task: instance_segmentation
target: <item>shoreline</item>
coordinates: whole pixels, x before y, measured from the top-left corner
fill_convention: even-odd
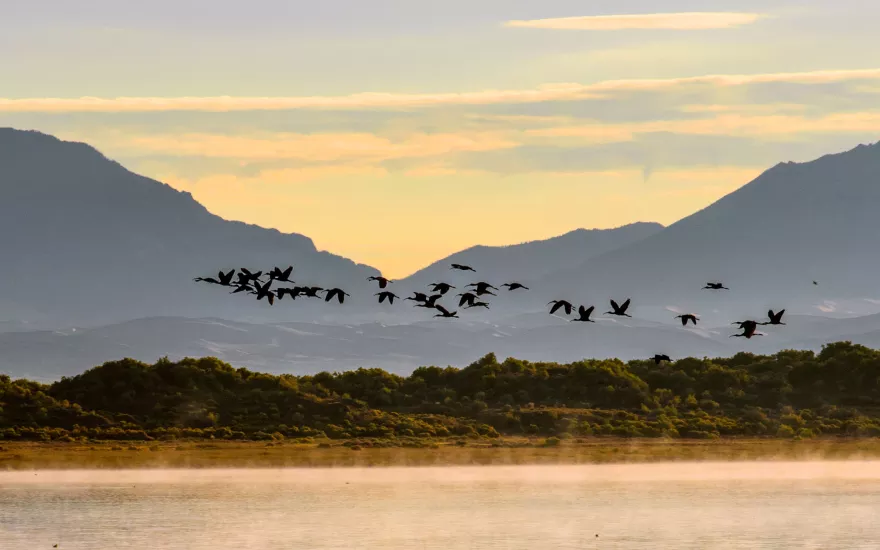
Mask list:
[[[360,447],[352,442],[338,441],[321,443],[220,441],[177,441],[165,442],[113,441],[62,443],[0,442],[0,471],[45,470],[191,468],[309,468],[542,465],[614,464],[663,462],[857,460],[880,459],[880,438],[825,438],[798,440],[733,438],[709,440],[591,438],[564,442],[555,446],[542,446],[543,440],[505,439],[492,445],[481,441],[462,446],[450,441],[430,441],[423,447]]]

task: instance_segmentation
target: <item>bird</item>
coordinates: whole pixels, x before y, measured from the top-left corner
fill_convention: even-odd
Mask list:
[[[497,288],[490,284],[486,282],[478,282],[476,283],[468,284],[467,287],[475,287],[477,291],[485,291],[489,289],[498,290]]]
[[[529,288],[517,282],[513,282],[515,283],[506,283],[501,286],[504,287],[508,287],[508,291],[511,291],[519,289],[529,290]]]
[[[278,299],[280,300],[286,295],[290,295],[292,299],[296,299],[301,293],[303,287],[295,287],[293,288],[279,288],[275,291]]]
[[[300,290],[300,294],[307,297],[314,298],[319,298],[318,293],[324,290],[322,287],[318,287],[302,287]]]
[[[729,290],[729,288],[725,287],[722,283],[716,282],[709,282],[702,288],[704,289],[719,290],[723,289],[725,290]]]
[[[383,291],[374,295],[379,297],[378,303],[383,303],[386,299],[389,304],[393,304],[395,298],[400,298],[393,293],[389,291]]]
[[[345,298],[351,295],[339,288],[333,288],[333,289],[326,290],[325,302],[330,302],[335,296],[340,304],[344,303]]]
[[[592,306],[586,309],[582,304],[578,309],[579,318],[573,319],[572,318],[571,322],[596,322],[589,318],[594,310],[596,306]]]
[[[263,272],[261,271],[254,273],[245,268],[240,268],[240,270],[247,280],[252,281],[258,281],[262,275]]]
[[[469,292],[463,293],[456,295],[461,297],[459,303],[459,307],[463,307],[465,304],[470,305],[474,303],[477,298],[475,294]]]
[[[768,311],[769,322],[759,323],[762,325],[785,325],[785,323],[781,323],[781,319],[786,310],[783,309],[776,313],[772,309]]]
[[[694,314],[683,314],[675,317],[681,319],[682,326],[686,326],[689,321],[696,327],[698,319]]]
[[[551,315],[560,309],[564,309],[566,314],[570,315],[574,307],[571,303],[565,300],[555,300],[547,303],[549,305],[553,305],[549,312]]]
[[[479,301],[475,301],[470,304],[465,308],[468,309],[476,307],[483,307],[487,309],[489,309],[489,304],[485,302]]]
[[[246,291],[250,293],[255,293],[252,285],[245,283],[243,284],[239,283],[235,291],[230,292],[230,294],[233,294]]]
[[[651,359],[653,359],[656,365],[658,365],[663,361],[671,362],[671,360],[669,356],[664,354],[655,354],[655,356]]]
[[[261,300],[265,297],[268,301],[270,305],[274,305],[274,301],[275,295],[270,289],[272,281],[270,281],[262,285],[258,282],[255,282],[254,284],[257,296],[257,300]]]
[[[630,304],[631,299],[627,299],[622,305],[617,305],[619,304],[614,299],[610,300],[612,311],[605,312],[608,314],[620,316],[633,317],[625,312]]]
[[[455,270],[476,272],[477,271],[473,268],[469,266],[455,263],[452,263],[450,268]]]
[[[425,307],[432,308],[436,307],[436,303],[438,299],[442,298],[442,294],[434,294],[427,298],[424,302],[423,306]]]
[[[371,276],[366,280],[373,281],[377,281],[380,289],[386,288],[388,284],[392,281],[382,276]]]
[[[742,334],[736,334],[729,337],[744,337],[749,339],[753,336],[758,335],[764,335],[755,331],[758,325],[757,321],[749,320],[746,321],[732,323],[739,325],[743,332]]]
[[[418,292],[414,292],[412,297],[408,297],[403,300],[410,300],[418,302],[425,302],[429,299],[428,298],[427,294]]]
[[[206,282],[211,284],[215,284],[223,286],[234,286],[232,283],[232,278],[235,272],[234,269],[226,273],[221,272],[223,271],[218,272],[218,278],[216,279],[209,277],[208,278],[198,277],[194,278],[194,281],[199,282]]]
[[[489,295],[493,296],[497,296],[498,295],[494,293],[487,289],[479,288],[478,288],[474,290],[474,292],[477,296]]]
[[[293,266],[290,266],[284,270],[282,270],[278,267],[274,267],[268,274],[270,280],[276,280],[282,282],[294,283],[294,281],[291,281],[289,277],[290,277],[293,271]]]
[[[437,293],[444,295],[450,290],[457,287],[450,285],[447,283],[440,283],[434,283],[427,286],[432,286],[432,292]]]
[[[818,285],[818,282],[814,280],[812,281],[813,285]]]
[[[435,307],[440,313],[433,317],[453,318],[457,318],[457,312],[451,312],[446,309],[441,305],[436,305]]]

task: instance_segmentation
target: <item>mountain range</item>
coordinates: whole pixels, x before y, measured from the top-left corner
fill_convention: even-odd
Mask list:
[[[609,230],[578,230],[551,239],[500,247],[476,246],[449,256],[391,285],[401,297],[436,281],[448,281],[459,289],[476,280],[525,282],[531,291],[500,291],[490,310],[461,310],[462,320],[437,320],[409,303],[375,304],[375,285],[366,280],[380,271],[316,248],[310,238],[223,219],[207,211],[191,195],[129,171],[86,144],[63,141],[38,132],[0,128],[0,344],[0,370],[64,373],[89,365],[64,366],[64,357],[93,361],[112,359],[129,349],[146,359],[167,353],[217,354],[264,370],[342,368],[371,361],[398,370],[426,363],[449,364],[469,361],[483,351],[509,350],[524,358],[570,360],[572,354],[631,357],[662,350],[668,353],[724,354],[744,343],[702,333],[702,326],[729,327],[730,320],[763,317],[768,309],[781,309],[810,323],[790,329],[784,341],[814,346],[834,323],[852,323],[838,334],[862,336],[875,330],[861,321],[824,318],[876,312],[880,257],[872,252],[880,234],[880,144],[867,145],[802,164],[781,163],[706,208],[667,227],[643,222]],[[191,281],[194,277],[242,267],[266,268],[293,265],[296,283],[343,287],[353,295],[344,305],[301,300],[270,305]],[[612,324],[582,326],[546,315],[546,302],[562,298],[596,307],[601,315],[611,298],[633,298],[627,327]],[[684,330],[672,318],[677,311],[701,314],[701,328]],[[703,291],[704,283],[722,280],[731,291]],[[477,274],[450,271],[452,262],[475,266]],[[749,350],[783,341],[769,338],[770,344],[749,342]],[[247,334],[256,340],[229,339],[229,334]],[[399,333],[416,338],[410,346]],[[307,328],[322,327],[320,338]]]

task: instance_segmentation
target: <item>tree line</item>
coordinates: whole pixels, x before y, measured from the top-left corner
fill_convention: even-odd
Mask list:
[[[531,362],[510,358],[500,362],[492,353],[464,368],[419,367],[406,377],[371,368],[301,376],[267,374],[234,367],[215,358],[160,360],[152,365],[129,359],[109,362],[48,385],[0,375],[0,439],[45,441],[213,439],[268,440],[329,438],[361,441],[376,445],[416,444],[437,439],[495,439],[501,436],[529,436],[560,439],[595,436],[697,438],[735,436],[801,438],[832,435],[856,437],[880,437],[880,351],[847,342],[825,345],[820,352],[787,350],[771,355],[738,354],[728,358],[688,358],[657,366],[653,361],[587,360],[567,364]]]

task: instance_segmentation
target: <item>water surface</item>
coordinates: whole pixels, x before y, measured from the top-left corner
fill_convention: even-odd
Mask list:
[[[158,549],[401,549],[671,549],[880,549],[880,462],[776,462],[569,466],[519,466],[434,468],[52,471],[0,472],[0,548],[7,550],[51,548],[56,542],[61,550]]]

